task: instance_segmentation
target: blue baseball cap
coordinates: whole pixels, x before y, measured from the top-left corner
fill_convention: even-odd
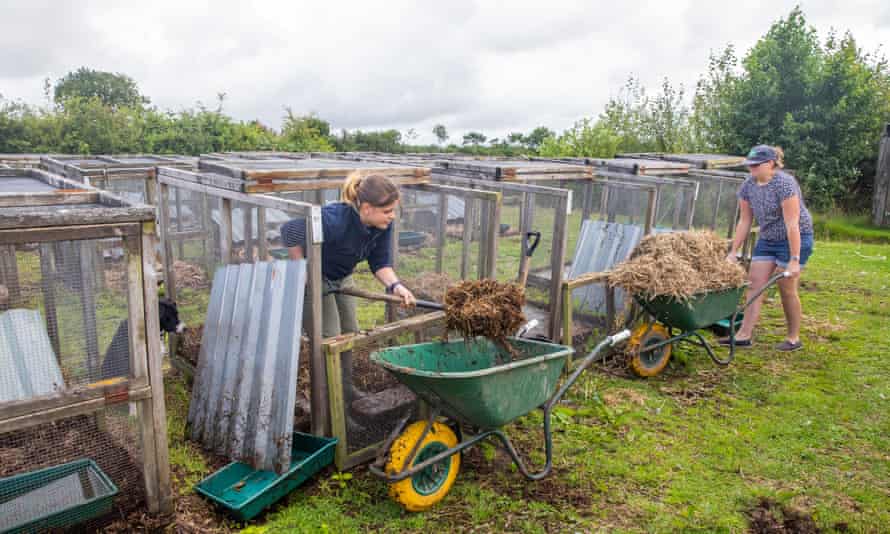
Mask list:
[[[757,145],[750,150],[744,162],[744,165],[758,165],[770,161],[774,161],[778,160],[778,155],[773,147],[766,145]]]

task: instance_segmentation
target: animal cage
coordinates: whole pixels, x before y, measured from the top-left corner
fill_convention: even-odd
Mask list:
[[[65,156],[46,156],[41,159],[41,164],[45,169],[75,181],[96,187],[115,194],[132,203],[155,205],[157,201],[154,185],[155,168],[160,165],[185,169],[194,169],[195,162],[188,158],[169,156],[145,155],[116,155],[112,156],[79,157]]]
[[[150,252],[154,250],[154,212],[150,207],[133,205],[107,193],[37,169],[0,169],[0,479],[0,529],[58,512],[60,507],[73,506],[102,487],[89,482],[89,473],[57,480],[49,476],[72,462],[90,461],[119,491],[113,499],[112,514],[98,513],[79,516],[93,529],[145,506],[152,513],[172,511],[155,269]]]

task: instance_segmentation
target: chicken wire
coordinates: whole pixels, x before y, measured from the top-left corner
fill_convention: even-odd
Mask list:
[[[132,203],[143,204],[153,204],[157,200],[149,198],[149,181],[150,179],[148,175],[129,174],[119,176],[115,175],[95,176],[89,176],[89,183],[95,187],[112,193]]]
[[[709,176],[694,173],[688,178],[699,183],[699,199],[695,207],[693,222],[693,226],[698,229],[710,229],[721,235],[732,237],[737,217],[737,192],[743,180],[739,178],[716,176]]]
[[[127,258],[120,238],[47,242],[0,246],[0,352],[0,401],[21,400],[68,391],[97,381],[130,375],[129,337],[126,320],[128,316],[128,291]]]
[[[93,532],[144,506],[146,497],[143,473],[143,453],[137,417],[130,415],[133,411],[125,402],[108,406],[92,414],[79,415],[0,434],[0,530],[5,530],[26,521],[57,511],[62,507],[79,505],[90,498],[109,493],[94,474],[79,469],[75,474],[56,481],[44,472],[35,477],[35,486],[21,487],[18,480],[14,485],[2,479],[82,460],[92,460],[118,489],[111,512],[78,524],[77,531]]]

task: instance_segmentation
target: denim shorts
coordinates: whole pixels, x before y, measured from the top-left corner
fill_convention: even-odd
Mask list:
[[[786,267],[790,259],[790,247],[787,239],[775,241],[761,238],[756,242],[752,257],[752,261],[771,261],[780,267]],[[801,234],[800,259],[799,264],[802,266],[806,264],[813,251],[814,241],[812,234]]]

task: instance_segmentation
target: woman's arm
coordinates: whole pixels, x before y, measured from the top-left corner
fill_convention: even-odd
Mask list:
[[[386,287],[389,287],[399,281],[399,279],[392,267],[387,266],[379,269],[374,273],[375,277]],[[402,298],[405,306],[413,307],[416,303],[416,299],[412,292],[406,287],[400,284],[393,289],[393,294]]]
[[[781,205],[790,252],[792,259],[790,259],[787,270],[794,275],[800,272],[799,260],[793,257],[800,258],[801,240],[799,224],[800,212],[800,199],[798,195],[793,195],[782,201]]]
[[[740,218],[737,224],[732,244],[729,253],[727,257],[734,261],[739,250],[747,237],[752,225],[753,219],[753,212],[749,202],[743,199],[739,199],[739,206]]]

